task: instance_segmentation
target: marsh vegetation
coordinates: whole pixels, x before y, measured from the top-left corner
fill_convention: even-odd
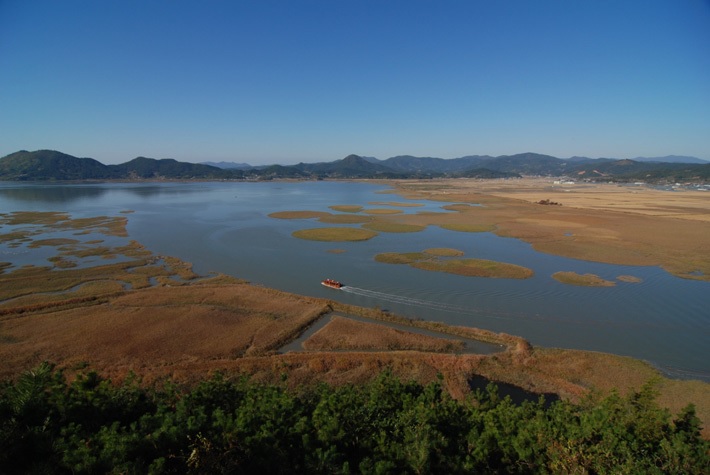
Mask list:
[[[221,370],[231,374],[247,374],[260,383],[276,383],[286,374],[288,387],[316,382],[364,384],[386,367],[399,377],[428,385],[441,373],[443,389],[462,401],[470,391],[467,380],[475,374],[535,391],[555,393],[567,401],[578,401],[592,389],[605,393],[616,387],[621,394],[630,394],[659,373],[649,365],[632,359],[600,353],[531,347],[525,340],[501,333],[422,320],[409,320],[388,312],[363,308],[266,289],[225,275],[201,277],[184,261],[152,254],[136,242],[108,238],[125,236],[125,223],[104,217],[72,223],[68,214],[24,214],[3,215],[3,223],[24,221],[22,230],[10,229],[8,241],[22,249],[34,240],[53,239],[42,232],[67,232],[64,238],[80,242],[48,242],[36,249],[46,252],[56,248],[55,259],[44,266],[22,267],[0,266],[0,290],[4,292],[0,322],[0,356],[3,360],[2,377],[12,377],[46,359],[57,362],[71,377],[86,364],[121,382],[132,370],[145,378],[146,384],[167,378],[190,385],[211,371]],[[464,334],[502,345],[500,354],[493,357],[482,355],[456,355],[422,348],[388,352],[387,339],[361,353],[316,351],[299,354],[277,354],[282,344],[296,338],[307,326],[333,310],[363,315],[374,320],[390,320],[414,327],[431,328],[451,335]],[[494,222],[498,233],[502,224],[490,216],[505,212],[492,201],[485,207],[471,206],[454,213],[381,215],[371,217],[378,221],[424,226],[464,220],[476,226]],[[673,381],[661,378],[659,403],[676,413],[688,402],[695,402],[702,421],[710,420],[707,385],[690,381]],[[452,248],[430,248],[414,253],[392,253],[391,259],[408,263],[467,262],[462,252]],[[351,337],[365,342],[380,330],[358,325]],[[347,233],[366,230],[348,227]],[[469,268],[485,267],[480,261]],[[320,215],[298,219],[323,219]],[[573,239],[582,234],[577,227]],[[62,267],[72,261],[76,267]]]
[[[615,282],[603,279],[597,275],[591,274],[579,274],[575,272],[562,271],[555,273],[552,277],[558,281],[567,284],[580,286],[599,287],[610,287],[616,285]]]
[[[463,255],[462,251],[451,249],[429,249],[421,252],[399,253],[382,253],[375,256],[375,261],[393,264],[406,264],[419,269],[431,271],[445,272],[459,275],[475,277],[503,278],[522,279],[532,277],[533,271],[522,266],[483,259],[454,259],[450,257]]]
[[[319,241],[335,242],[352,241],[361,241],[370,239],[376,236],[376,232],[365,229],[346,227],[327,227],[325,228],[318,228],[299,230],[292,233],[294,237],[301,239]]]

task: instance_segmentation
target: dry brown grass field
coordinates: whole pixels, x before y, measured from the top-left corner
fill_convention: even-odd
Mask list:
[[[396,329],[373,323],[366,323],[342,317],[334,316],[328,324],[303,343],[304,349],[311,351],[341,351],[345,350],[382,351],[395,351],[410,350],[430,352],[448,352],[459,351],[464,348],[464,342],[460,340],[438,338],[421,334]]]
[[[427,213],[397,217],[397,222],[425,225],[439,225],[448,229],[487,227],[498,235],[518,238],[531,243],[536,250],[568,257],[607,263],[635,265],[658,265],[678,277],[710,281],[710,200],[704,191],[662,191],[649,188],[604,184],[560,185],[549,179],[524,178],[508,180],[437,180],[396,182],[396,192],[410,199],[427,199],[443,202],[446,209],[459,211],[458,213],[440,214]],[[539,201],[549,199],[563,206],[539,205]]]
[[[284,373],[293,387],[320,381],[336,384],[364,382],[387,367],[401,378],[430,382],[440,373],[448,390],[456,397],[464,397],[469,391],[468,380],[477,375],[518,386],[533,392],[551,392],[574,401],[594,389],[604,392],[616,387],[621,393],[638,388],[650,378],[661,380],[661,401],[674,411],[689,402],[695,403],[706,426],[710,418],[710,392],[706,383],[666,380],[647,364],[632,359],[590,352],[533,348],[520,338],[466,327],[450,327],[440,323],[408,320],[392,315],[289,294],[240,282],[225,275],[177,286],[153,286],[138,290],[100,289],[113,292],[100,298],[69,299],[61,293],[43,296],[35,307],[25,300],[20,308],[9,302],[0,316],[0,378],[13,377],[45,360],[55,362],[69,373],[87,366],[120,381],[131,371],[137,374],[147,383],[168,378],[187,383],[198,381],[218,369],[233,374],[247,374],[260,381],[278,382]],[[381,332],[382,340],[364,352],[317,352],[277,354],[278,349],[295,338],[322,315],[332,311],[350,313],[436,331],[501,344],[501,353],[489,356],[442,353],[427,344],[405,350],[408,334],[399,334],[388,341],[387,332]],[[346,347],[357,346],[357,342],[372,339],[372,327],[364,325],[347,325]],[[337,338],[338,328],[330,328],[328,339]],[[383,351],[379,344],[401,351]]]
[[[467,327],[451,327],[438,322],[412,321],[384,312],[294,295],[253,285],[222,275],[202,279],[194,274],[189,265],[177,259],[154,256],[137,243],[109,250],[132,260],[86,268],[0,267],[0,378],[12,378],[46,360],[56,363],[70,375],[88,366],[119,381],[133,371],[147,384],[167,378],[186,383],[197,382],[215,371],[248,375],[257,381],[279,382],[285,375],[287,384],[296,387],[322,381],[333,384],[365,382],[386,368],[401,378],[427,383],[442,375],[445,388],[458,399],[470,393],[469,381],[477,375],[539,393],[552,393],[574,401],[594,390],[602,394],[615,389],[622,393],[636,389],[652,378],[659,380],[660,402],[675,413],[686,404],[693,401],[704,424],[704,434],[710,437],[710,384],[666,379],[650,366],[637,360],[601,353],[556,349],[534,348],[518,337]],[[325,348],[338,338],[345,338],[338,344],[356,348],[378,333],[380,340],[365,351],[314,351],[279,354],[279,349],[324,315],[334,312],[357,315],[376,321],[386,321],[462,337],[479,339],[501,345],[501,352],[491,356],[440,352],[431,340],[419,347],[409,335],[346,321],[337,323],[323,333]],[[550,238],[549,228],[535,223],[569,208],[561,197],[548,196],[564,206],[554,208],[477,192],[472,195],[457,191],[455,202],[486,202],[486,207],[469,207],[453,215],[472,225],[494,225],[498,232],[519,229],[543,243]],[[122,234],[121,222],[105,218],[70,224],[66,214],[2,215],[4,222],[22,220],[54,230],[58,222],[78,232]],[[586,226],[601,229],[609,225],[602,210],[593,210],[594,220],[578,209],[560,221],[580,224],[575,232],[586,233]],[[429,215],[424,218],[438,222],[418,224],[453,224],[452,216]],[[455,255],[452,251],[431,249],[417,255],[433,257]],[[421,215],[397,215],[394,222],[423,219]],[[102,244],[94,236],[80,245]],[[40,238],[41,232],[35,229],[29,239]],[[704,226],[704,220],[690,219],[694,224]],[[659,251],[653,258],[669,257]],[[695,244],[704,250],[705,241]],[[637,216],[650,219],[645,212]]]

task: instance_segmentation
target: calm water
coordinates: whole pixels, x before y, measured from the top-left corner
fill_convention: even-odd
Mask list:
[[[0,183],[0,211],[66,211],[77,217],[118,214],[124,210],[136,211],[128,216],[128,234],[156,253],[176,256],[193,263],[197,273],[222,272],[270,287],[306,295],[335,299],[356,305],[388,309],[399,314],[458,325],[469,325],[523,336],[536,345],[601,351],[632,356],[651,362],[672,376],[710,380],[710,283],[677,279],[659,268],[599,264],[538,253],[521,240],[498,237],[490,233],[459,233],[432,226],[420,233],[396,234],[382,233],[369,241],[353,243],[326,243],[300,240],[290,236],[294,230],[331,225],[312,220],[282,220],[267,217],[270,212],[289,210],[329,211],[329,205],[350,204],[381,208],[372,201],[406,201],[396,195],[380,194],[387,186],[359,183],[313,182],[275,183],[203,183],[63,185]],[[448,247],[463,250],[466,257],[493,259],[533,268],[535,277],[525,280],[472,278],[424,271],[405,266],[376,263],[373,258],[379,252],[419,251],[433,247]],[[642,283],[622,283],[610,288],[575,287],[559,283],[550,276],[559,270],[596,274],[610,281],[625,273],[643,279]],[[0,261],[23,262],[45,259],[54,253],[52,249],[9,249],[0,244]],[[318,284],[325,277],[341,280],[350,288],[346,292],[333,291]],[[422,207],[402,208],[405,212],[440,211],[443,203],[419,201]]]

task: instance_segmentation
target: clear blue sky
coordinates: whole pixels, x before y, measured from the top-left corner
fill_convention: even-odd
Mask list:
[[[353,153],[381,158],[404,154],[450,158],[471,154],[503,155],[531,151],[565,157],[576,155],[627,158],[676,154],[710,159],[710,2],[701,0],[471,0],[449,1],[280,0],[224,1],[0,0],[0,157],[18,150],[53,149],[107,163],[122,163],[140,155],[189,161],[225,160],[257,164],[332,161]]]

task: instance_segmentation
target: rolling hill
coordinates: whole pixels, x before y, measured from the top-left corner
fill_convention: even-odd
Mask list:
[[[6,156],[0,159],[0,179],[14,181],[61,181],[84,180],[135,179],[211,179],[240,178],[244,176],[241,170],[225,170],[212,166],[182,162],[171,159],[158,160],[144,157],[139,157],[120,165],[105,165],[91,158],[79,158],[52,150],[40,150],[35,152],[21,151]]]
[[[69,180],[102,179],[110,178],[110,169],[96,160],[89,158],[79,158],[56,151],[42,150],[31,152],[22,150],[0,159],[0,179],[17,181],[26,180]]]
[[[494,157],[485,155],[472,155],[450,159],[404,155],[392,157],[385,160],[351,154],[342,159],[329,162],[307,163],[240,168],[228,167],[225,161],[219,166],[182,162],[171,159],[158,159],[139,157],[119,165],[105,165],[91,158],[79,158],[56,151],[40,150],[35,152],[21,151],[0,158],[0,180],[21,181],[112,180],[209,179],[248,179],[265,180],[285,178],[297,179],[412,178],[470,177],[483,179],[528,176],[560,176],[593,181],[701,182],[706,184],[710,179],[710,163],[693,157],[680,157],[674,156],[634,160],[628,159],[620,160],[608,158],[596,159],[577,157],[566,159],[531,152]],[[656,161],[667,157],[671,162]]]

